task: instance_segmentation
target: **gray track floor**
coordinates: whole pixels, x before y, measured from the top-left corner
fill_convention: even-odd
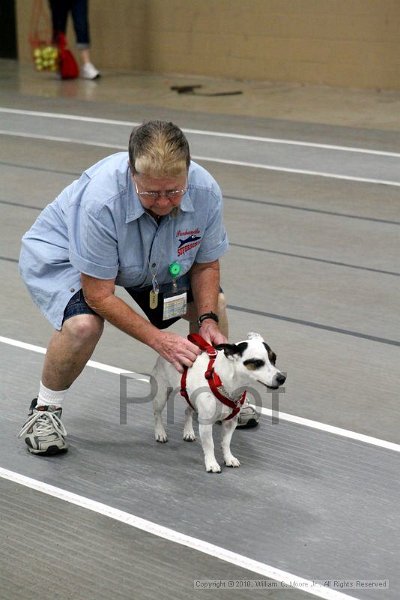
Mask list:
[[[306,580],[389,580],[389,586],[379,591],[366,588],[337,588],[331,592],[357,598],[396,599],[400,596],[399,559],[399,387],[399,326],[400,124],[399,115],[400,95],[308,88],[243,84],[243,96],[204,98],[174,96],[168,86],[190,80],[107,72],[100,82],[60,82],[7,61],[0,61],[0,265],[2,276],[0,331],[2,417],[0,423],[0,600],[78,600],[113,597],[125,599],[206,597],[292,599],[312,597],[311,592],[271,588],[195,590],[194,580],[271,580],[251,569],[184,546],[3,478],[1,468],[98,502]],[[131,125],[147,118],[169,118],[188,130],[194,157],[213,173],[225,193],[225,220],[232,249],[222,261],[222,284],[228,298],[231,341],[243,339],[250,330],[261,332],[278,354],[278,365],[289,374],[284,394],[279,395],[281,412],[393,443],[391,448],[282,419],[275,425],[265,413],[257,430],[235,432],[232,445],[243,466],[216,476],[204,472],[199,443],[186,444],[181,439],[184,404],[169,406],[169,443],[161,446],[154,441],[151,404],[129,404],[127,424],[120,424],[121,376],[89,366],[70,391],[64,410],[71,450],[61,457],[40,458],[29,455],[16,436],[38,386],[43,356],[32,346],[45,348],[52,329],[31,303],[16,270],[20,239],[42,208],[87,166],[126,145]],[[153,352],[108,326],[92,360],[142,374],[150,372],[155,359]],[[202,81],[214,91],[238,86],[238,82]],[[271,408],[272,396],[263,394],[263,407]],[[132,394],[141,393],[137,383],[130,381]],[[185,325],[179,322],[174,330],[186,335]]]

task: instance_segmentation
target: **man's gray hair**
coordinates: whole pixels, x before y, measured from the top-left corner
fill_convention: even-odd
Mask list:
[[[129,159],[132,173],[144,174],[154,177],[174,177],[180,175],[188,170],[190,163],[190,151],[188,142],[181,129],[171,122],[155,120],[147,122],[136,128],[132,131],[129,142]]]

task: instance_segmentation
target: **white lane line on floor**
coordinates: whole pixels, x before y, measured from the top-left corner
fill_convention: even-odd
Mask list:
[[[285,421],[290,422],[322,431],[364,443],[372,445],[400,453],[400,445],[395,443],[333,426],[308,419],[285,413],[273,411],[263,407],[255,407],[265,415],[281,419]],[[86,366],[118,375],[123,374],[130,374],[139,381],[145,382],[149,382],[149,377],[137,373],[98,362],[90,360]],[[46,349],[41,347],[5,337],[0,336],[0,343],[6,344],[27,350],[42,354],[46,354]]]
[[[376,184],[400,187],[400,182],[396,181],[371,178],[358,177],[354,176],[349,176],[333,173],[303,169],[298,169],[258,163],[253,163],[226,159],[222,159],[200,156],[193,156],[194,159],[207,161],[237,166],[244,166],[254,168],[289,173],[322,177],[350,181],[365,183]]]
[[[400,181],[384,180],[343,175],[332,173],[301,169],[289,168],[250,162],[225,159],[220,159],[211,157],[192,155],[193,160],[198,160],[217,163],[243,167],[247,167],[272,171],[312,176],[364,183],[400,187]],[[4,134],[10,136],[44,140],[45,141],[54,141],[58,142],[79,144],[96,147],[101,147],[125,151],[128,149],[121,145],[84,140],[77,138],[70,138],[55,136],[42,135],[16,131],[0,130],[0,134]]]
[[[280,144],[334,150],[349,152],[355,152],[383,156],[396,157],[400,157],[400,153],[367,149],[357,147],[333,145],[278,138],[274,138],[255,136],[241,134],[182,128],[184,132],[192,134],[227,138]],[[134,127],[142,124],[138,122],[125,121],[91,117],[59,113],[54,113],[17,109],[13,109],[0,107],[0,112],[4,113],[17,114],[50,118],[102,124],[116,125]]]
[[[8,135],[12,137],[20,137],[32,139],[37,139],[47,141],[54,141],[58,142],[79,144],[97,147],[102,147],[125,151],[127,151],[127,146],[125,146],[107,143],[90,141],[74,138],[55,136],[46,135],[29,133],[21,131],[0,130],[0,134],[4,135]]]
[[[262,407],[255,407],[265,415],[282,420],[329,433],[343,437],[383,448],[400,453],[400,445],[395,443],[355,432],[323,423],[300,417],[288,413],[278,412]]]
[[[207,542],[187,535],[104,504],[6,469],[0,467],[0,477],[21,485],[107,517],[167,540],[219,559],[262,576],[301,590],[314,596],[328,600],[343,600],[351,597],[282,570]]]
[[[148,377],[143,377],[141,374],[131,371],[115,367],[102,363],[91,360],[89,360],[86,366],[107,372],[117,375],[126,374],[130,374],[139,381],[149,382]],[[41,354],[46,354],[46,348],[34,345],[9,338],[0,336],[0,343],[6,344],[26,350]]]

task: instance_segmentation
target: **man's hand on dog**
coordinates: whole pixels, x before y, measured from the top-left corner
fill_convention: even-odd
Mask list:
[[[208,342],[214,345],[222,344],[223,343],[227,343],[227,338],[223,335],[218,326],[216,322],[210,319],[206,319],[202,324],[199,331],[200,336]]]
[[[176,368],[178,372],[182,373],[184,371],[184,367],[191,367],[199,354],[201,354],[201,350],[194,344],[187,339],[179,335],[172,332],[160,332],[160,335],[157,341],[153,346],[156,351]]]

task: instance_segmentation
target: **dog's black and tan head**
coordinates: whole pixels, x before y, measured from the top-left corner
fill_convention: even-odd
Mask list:
[[[255,380],[270,388],[275,389],[279,388],[286,381],[286,376],[276,368],[276,361],[277,357],[270,347],[258,333],[250,332],[246,341],[242,341],[235,344],[221,344],[215,347],[218,350],[223,350],[226,357],[230,360],[234,362],[237,373]]]

